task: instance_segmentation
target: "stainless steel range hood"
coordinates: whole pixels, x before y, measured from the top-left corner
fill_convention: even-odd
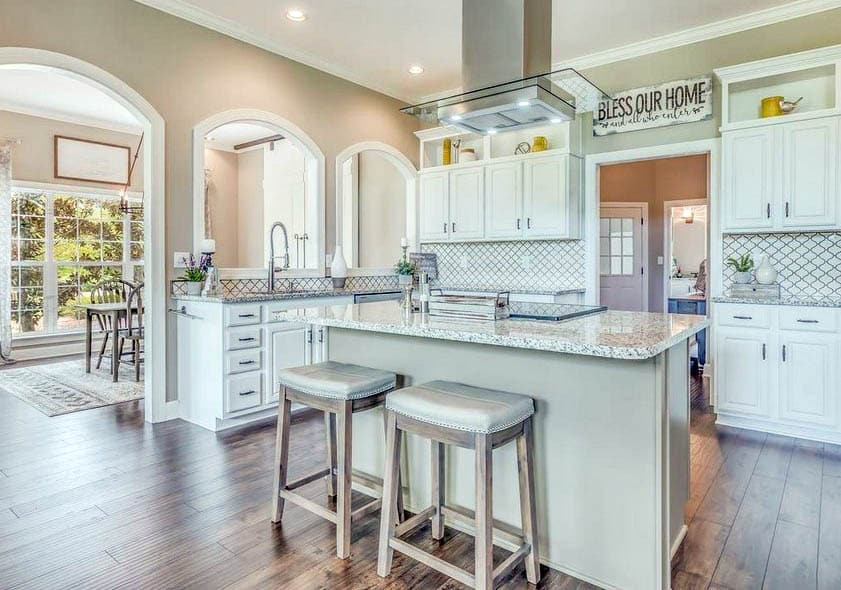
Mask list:
[[[503,131],[572,120],[576,114],[593,110],[607,95],[572,68],[551,72],[551,0],[463,0],[462,41],[462,70],[463,86],[471,90],[460,94],[404,108],[402,112],[481,134],[491,134]]]

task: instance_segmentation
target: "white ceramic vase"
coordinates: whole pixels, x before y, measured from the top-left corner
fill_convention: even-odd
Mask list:
[[[336,288],[343,288],[345,284],[348,272],[348,267],[343,255],[342,246],[336,245],[330,267],[333,286]]]
[[[759,266],[756,268],[755,273],[756,279],[759,284],[767,285],[774,284],[776,281],[778,274],[776,270],[771,264],[767,254],[762,256]]]

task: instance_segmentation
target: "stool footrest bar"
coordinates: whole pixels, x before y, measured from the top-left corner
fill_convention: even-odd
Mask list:
[[[435,514],[436,510],[434,506],[430,506],[419,513],[407,519],[402,523],[398,524],[395,529],[395,536],[400,537],[422,525]]]
[[[514,527],[511,526],[494,519],[493,525],[494,541],[495,545],[506,547],[500,543],[506,543],[509,547],[512,545],[518,547],[525,542],[521,532]],[[447,517],[467,525],[472,528],[475,527],[475,512],[465,508],[450,506],[442,506],[442,514]]]
[[[462,583],[470,587],[475,587],[475,577],[467,571],[432,555],[400,539],[392,538],[388,541],[392,548],[436,570],[445,575]]]
[[[335,524],[337,523],[337,517],[336,513],[296,493],[286,490],[282,490],[279,495],[286,500],[319,516]]]
[[[493,570],[493,577],[495,581],[506,575],[518,565],[520,561],[523,561],[532,548],[527,544],[522,544],[515,552],[510,555]]]
[[[371,513],[379,509],[381,504],[381,499],[377,498],[355,510],[351,511],[351,521],[354,521]]]
[[[285,488],[286,491],[292,491],[326,476],[330,473],[329,467],[296,480],[287,484]]]

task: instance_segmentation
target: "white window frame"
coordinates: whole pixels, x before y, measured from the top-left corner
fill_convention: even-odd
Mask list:
[[[122,258],[119,262],[95,261],[56,261],[53,256],[54,236],[54,200],[56,194],[74,196],[80,198],[119,201],[121,197],[121,190],[49,183],[42,183],[12,180],[11,194],[20,192],[41,193],[46,196],[45,207],[45,245],[43,261],[12,261],[12,266],[43,267],[44,313],[42,329],[38,331],[13,334],[13,340],[22,340],[82,334],[85,330],[73,329],[58,329],[58,299],[57,266],[95,267],[120,267],[123,278],[133,277],[136,267],[145,267],[145,258],[138,261],[131,260],[131,222],[129,214],[122,215],[123,232],[122,247]],[[128,201],[141,202],[142,193],[127,192]]]

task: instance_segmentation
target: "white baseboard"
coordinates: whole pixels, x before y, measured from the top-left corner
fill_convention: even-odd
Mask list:
[[[671,548],[670,557],[673,560],[675,556],[686,536],[688,532],[688,528],[686,524],[684,524],[678,534]]]
[[[825,430],[819,428],[786,424],[764,419],[731,415],[719,412],[717,415],[716,424],[726,426],[757,431],[813,441],[834,444],[841,444],[841,432]]]

